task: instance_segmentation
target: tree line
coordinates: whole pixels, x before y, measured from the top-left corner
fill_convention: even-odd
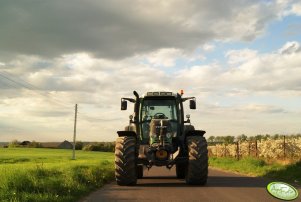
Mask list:
[[[75,145],[75,149],[77,150],[92,151],[113,152],[115,151],[115,142],[89,142],[77,141]],[[39,142],[33,141],[25,141],[21,142],[17,140],[11,140],[13,141],[9,142],[7,146],[4,147],[13,148],[21,147],[24,148],[49,148],[49,147],[42,145],[44,144]],[[57,148],[55,147],[50,147],[53,148]]]
[[[283,138],[284,135],[276,134],[273,135],[267,134],[264,135],[260,134],[253,136],[248,136],[244,134],[240,134],[242,135],[234,136],[229,136],[231,135],[225,136],[211,136],[207,138],[207,142],[210,143],[223,143],[230,144],[239,141],[239,142],[246,141],[253,141],[257,140],[258,141],[270,139],[274,139],[275,140]],[[286,138],[301,138],[301,134],[293,134],[291,135],[285,135]]]

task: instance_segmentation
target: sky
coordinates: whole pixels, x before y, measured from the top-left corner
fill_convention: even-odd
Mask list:
[[[154,0],[86,0],[62,0],[44,1],[36,0],[18,1],[2,0],[0,4],[0,142],[15,140],[56,141],[73,140],[74,104],[78,103],[77,139],[84,141],[113,141],[117,138],[116,130],[122,130],[128,123],[128,117],[133,112],[131,107],[126,111],[120,111],[120,97],[134,97],[132,93],[134,89],[141,95],[148,91],[169,91],[178,92],[183,88],[185,96],[195,96],[197,100],[197,110],[191,110],[185,102],[185,113],[191,114],[191,121],[195,128],[207,131],[206,137],[223,135],[292,134],[301,132],[301,2],[292,0],[227,0],[221,1],[203,0],[197,1],[175,0],[164,1]]]

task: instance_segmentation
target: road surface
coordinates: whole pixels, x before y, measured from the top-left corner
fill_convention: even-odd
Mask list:
[[[164,167],[153,167],[152,169],[144,171],[144,178],[138,180],[138,184],[135,186],[119,186],[114,182],[106,185],[102,188],[80,201],[83,202],[95,202],[118,201],[151,201],[155,202],[162,201],[181,201],[190,202],[194,201],[235,202],[240,202],[281,201],[274,198],[266,191],[266,185],[271,181],[261,178],[249,177],[236,174],[209,169],[209,174],[208,181],[206,186],[190,186],[185,184],[184,180],[177,179],[175,176],[175,169],[168,170]],[[300,196],[294,201],[301,201]],[[298,189],[300,195],[300,186]]]

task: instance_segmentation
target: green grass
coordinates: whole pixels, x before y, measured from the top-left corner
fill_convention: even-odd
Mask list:
[[[85,195],[113,179],[114,175],[113,163],[114,159],[114,153],[80,151],[76,151],[76,160],[71,160],[72,150],[47,149],[27,148],[0,148],[0,201],[75,201]]]
[[[262,159],[248,158],[244,158],[238,161],[233,158],[222,158],[210,157],[209,160],[209,165],[212,167],[219,168],[225,170],[233,171],[254,176],[259,176],[271,178],[277,180],[284,180],[290,182],[296,182],[301,183],[301,161],[288,165],[282,165],[278,163],[268,163]]]

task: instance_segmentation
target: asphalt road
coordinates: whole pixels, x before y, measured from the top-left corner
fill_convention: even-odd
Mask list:
[[[184,201],[188,202],[195,201],[234,202],[238,201],[240,202],[281,201],[274,198],[266,191],[266,185],[271,181],[261,178],[250,177],[211,169],[210,168],[209,173],[208,181],[206,186],[190,186],[185,184],[184,180],[180,180],[175,177],[175,169],[168,170],[164,167],[154,167],[148,171],[144,170],[144,179],[139,179],[136,186],[119,186],[114,182],[106,185],[102,188],[80,201],[83,202],[95,202],[118,201],[152,201],[156,202],[161,201]],[[293,201],[301,201],[300,195],[299,197],[299,198]],[[299,189],[299,194],[301,194],[300,186]]]

